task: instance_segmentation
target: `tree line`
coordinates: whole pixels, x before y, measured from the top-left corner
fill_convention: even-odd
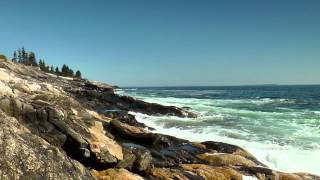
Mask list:
[[[59,70],[59,67],[54,67],[52,64],[51,66],[47,64],[46,63],[44,59],[39,59],[39,62],[36,58],[36,56],[34,52],[30,52],[26,51],[24,47],[23,47],[13,52],[13,55],[12,62],[19,63],[29,66],[33,66],[38,67],[43,71],[49,73],[55,74],[59,76],[73,77],[80,78],[81,80],[82,76],[81,73],[79,70],[75,72],[67,65],[65,63]]]

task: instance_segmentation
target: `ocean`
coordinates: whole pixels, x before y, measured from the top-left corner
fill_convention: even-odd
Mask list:
[[[199,114],[199,118],[181,118],[169,116],[150,116],[143,114],[131,112],[136,115],[137,120],[156,129],[156,132],[162,133],[194,141],[218,141],[237,145],[249,151],[263,163],[274,169],[287,172],[307,172],[320,175],[320,85],[290,86],[264,85],[266,86],[244,86],[198,87],[151,87],[123,88],[118,90],[117,93],[123,95],[128,95],[144,101],[180,107],[189,107],[193,111]]]

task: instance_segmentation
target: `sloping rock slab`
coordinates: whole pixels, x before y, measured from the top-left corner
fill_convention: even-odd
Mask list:
[[[70,158],[61,150],[56,147],[49,144],[44,140],[39,137],[32,134],[28,129],[23,126],[14,118],[5,116],[1,110],[0,113],[0,154],[1,152],[0,161],[0,175],[1,179],[21,179],[19,178],[29,179],[94,179],[90,172],[82,165],[78,162]]]

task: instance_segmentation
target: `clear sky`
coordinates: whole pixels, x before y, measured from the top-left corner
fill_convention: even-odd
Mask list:
[[[44,58],[48,63],[56,65],[69,64],[72,68],[81,70],[85,77],[94,80],[98,80],[122,86],[226,85],[268,84],[272,83],[283,84],[320,84],[320,0],[314,0],[223,0],[117,0],[111,1],[103,0],[0,0],[0,52],[10,56],[15,49],[22,46],[35,52],[40,58]]]

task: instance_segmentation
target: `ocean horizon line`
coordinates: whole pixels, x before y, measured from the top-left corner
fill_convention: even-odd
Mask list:
[[[266,87],[287,86],[320,86],[320,84],[249,84],[247,85],[155,85],[147,86],[149,85],[143,86],[145,85],[139,86],[125,86],[117,85],[120,89],[123,88],[166,88],[189,87]]]

